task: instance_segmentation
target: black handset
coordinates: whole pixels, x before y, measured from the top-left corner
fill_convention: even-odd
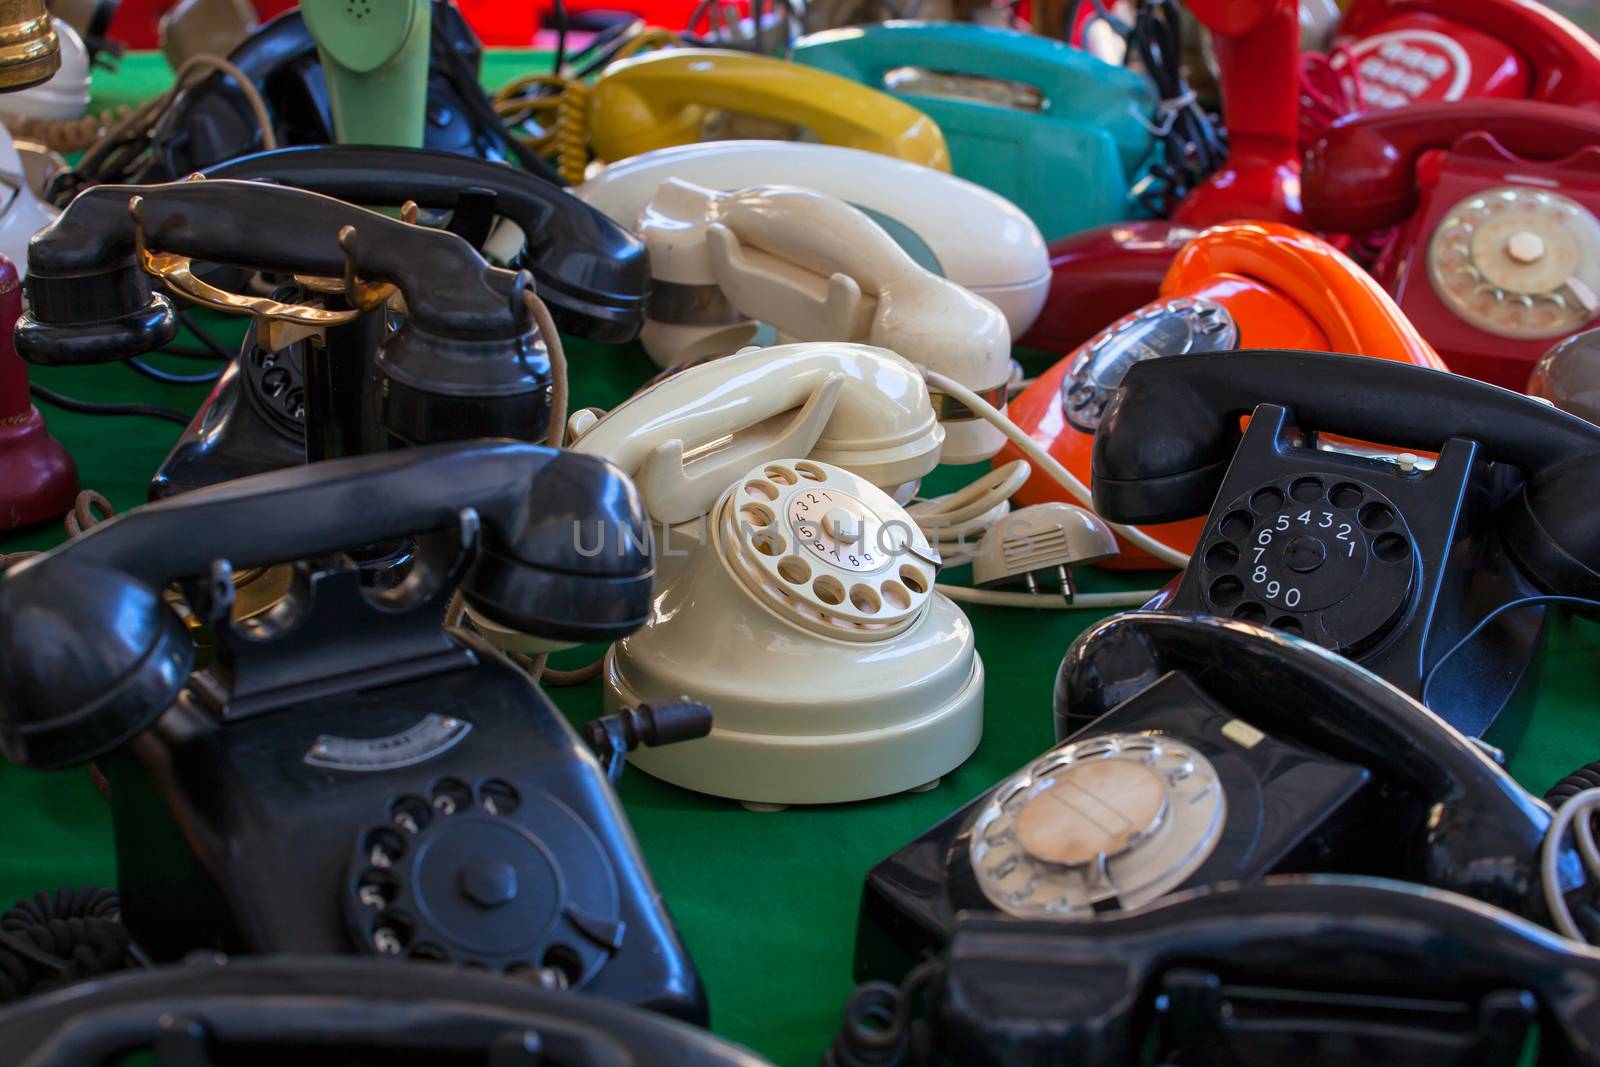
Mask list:
[[[1176,593],[1166,606],[1269,623],[1352,658],[1428,704],[1465,733],[1483,734],[1507,706],[1526,707],[1543,633],[1543,607],[1501,610],[1535,595],[1600,598],[1600,514],[1591,505],[1600,493],[1600,427],[1518,394],[1459,376],[1391,361],[1308,352],[1248,351],[1151,361],[1132,369],[1106,408],[1092,453],[1096,510],[1112,521],[1148,524],[1210,513],[1210,519]],[[1432,469],[1410,457],[1387,459],[1310,446],[1313,433],[1338,434],[1386,446],[1439,453]],[[1470,655],[1446,656],[1476,626],[1499,610]]]
[[[635,338],[644,321],[650,294],[650,270],[643,240],[591,206],[550,183],[513,167],[445,152],[377,146],[333,145],[290,148],[233,159],[203,171],[207,178],[266,180],[369,206],[399,206],[411,200],[423,208],[504,217],[525,235],[520,252],[507,265],[530,272],[561,331],[604,343],[625,343]],[[451,222],[458,233],[464,218]]]
[[[123,915],[134,941],[156,959],[179,959],[191,951],[361,953],[541,973],[544,980],[703,1022],[705,995],[649,875],[606,772],[529,677],[474,633],[443,627],[446,604],[458,583],[468,605],[486,619],[555,642],[614,641],[640,626],[650,609],[653,559],[646,517],[631,482],[605,461],[529,444],[480,440],[329,461],[241,479],[136,509],[0,576],[0,752],[27,766],[60,767],[95,760],[110,784]],[[678,707],[603,731],[606,750],[704,735],[710,715]],[[295,561],[285,596],[267,611],[242,619],[231,610],[238,570]],[[417,549],[387,589],[373,589],[344,550],[411,536]],[[195,642],[161,593],[174,580],[217,642],[214,661],[190,675]],[[616,549],[592,553],[596,523]]]
[[[1547,912],[1536,864],[1552,812],[1508,777],[1478,746],[1372,673],[1298,638],[1234,620],[1144,611],[1115,616],[1086,631],[1068,650],[1056,688],[1056,721],[1088,721],[1087,725],[875,867],[867,878],[857,936],[857,978],[893,977],[948,940],[960,910],[984,911],[1075,922],[1138,906],[1184,889],[1285,871],[1386,875],[1460,892],[1543,922]]]
[[[924,972],[918,988],[887,998],[877,989],[857,991],[828,1067],[857,1062],[915,1067],[1011,1067],[1121,1067],[1129,1063],[1408,1067],[1503,1067],[1531,1063],[1547,1067],[1577,1067],[1600,1058],[1600,1021],[1592,1007],[1600,993],[1600,954],[1506,913],[1446,892],[1377,879],[1283,877],[1181,897],[1144,911],[1071,926],[974,915],[960,922],[946,956]],[[910,1041],[912,1011],[926,1019],[926,1030]],[[894,1059],[880,1054],[898,1042],[907,1053]],[[879,1053],[877,1058],[845,1059],[840,1052]]]
[[[492,435],[542,441],[547,431],[551,384],[549,362],[525,303],[526,275],[489,266],[465,240],[449,232],[417,226],[322,195],[261,182],[199,180],[144,187],[101,186],[86,191],[30,242],[26,293],[30,307],[15,331],[18,353],[34,364],[76,364],[112,361],[151,350],[171,340],[177,328],[167,298],[152,292],[147,266],[165,267],[168,284],[181,284],[182,257],[246,268],[395,285],[405,299],[405,323],[378,345],[374,366],[381,383],[379,413],[385,432],[407,445]],[[268,320],[293,312],[296,326],[310,331],[333,312],[319,309],[295,311],[258,300],[253,313]],[[142,263],[136,243],[142,229],[146,259]],[[377,307],[366,318],[382,318]]]
[[[264,960],[199,958],[181,964],[87,982],[28,1000],[0,1014],[11,1062],[34,1067],[112,1067],[139,1053],[156,1053],[155,1063],[237,1063],[235,1056],[324,1067],[347,1067],[355,1063],[412,1063],[418,1055],[431,1064],[483,1064],[500,1067],[771,1067],[759,1057],[697,1028],[574,993],[542,988],[529,981],[441,968],[332,957],[282,956]]]

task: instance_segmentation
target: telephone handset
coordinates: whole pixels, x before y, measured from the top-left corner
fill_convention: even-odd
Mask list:
[[[921,957],[947,943],[959,912],[998,913],[1071,925],[1142,907],[1176,892],[1276,873],[1339,873],[1387,876],[1460,893],[1538,921],[1548,921],[1538,857],[1553,815],[1472,742],[1380,678],[1303,640],[1234,619],[1143,611],[1112,616],[1079,636],[1067,652],[1054,690],[1058,744],[882,862],[868,875],[857,929],[856,978],[898,978]],[[1562,863],[1577,858],[1569,845]]]
[[[1532,399],[1459,376],[1387,360],[1355,360],[1329,353],[1257,351],[1204,354],[1180,360],[1149,360],[1131,367],[1103,413],[1092,451],[1095,508],[1113,522],[1164,522],[1210,513],[1192,561],[1165,607],[1264,622],[1351,658],[1421,701],[1466,735],[1482,735],[1509,704],[1530,693],[1544,630],[1543,606],[1509,607],[1536,596],[1600,597],[1600,552],[1585,504],[1600,490],[1600,428]],[[1308,447],[1308,436],[1326,431],[1396,447],[1439,452],[1432,469],[1423,470],[1412,455],[1381,459]],[[1481,625],[1470,655],[1449,654]],[[1241,437],[1239,417],[1251,416]]]
[[[1437,0],[1357,0],[1348,7],[1336,42],[1352,52],[1364,102],[1372,108],[1400,108],[1419,103],[1476,98],[1526,99],[1593,109],[1600,100],[1600,44],[1573,23],[1542,4],[1528,0],[1476,0],[1468,5]]]
[[[1172,261],[1156,299],[1105,328],[1043,374],[1011,402],[1012,420],[1081,480],[1092,485],[1091,448],[1106,405],[1129,369],[1140,361],[1242,348],[1278,348],[1346,352],[1440,369],[1445,367],[1391,299],[1356,264],[1318,237],[1279,223],[1255,222],[1213,226],[1185,244]],[[1179,552],[1192,552],[1204,525],[1195,519],[1146,528],[1149,534]],[[1015,496],[1025,505],[1065,499],[1059,484],[1036,473]],[[1125,544],[1121,553],[1100,565],[1114,568],[1161,566],[1145,554]],[[1023,457],[1009,442],[994,460],[997,465]]]
[[[441,624],[456,586],[478,615],[557,642],[610,641],[635,629],[649,615],[654,562],[644,511],[626,476],[604,461],[529,444],[480,440],[340,459],[239,479],[134,510],[0,576],[0,752],[29,767],[68,767],[95,759],[111,785],[122,913],[133,939],[156,959],[179,959],[192,951],[354,953],[538,972],[553,983],[704,1022],[705,996],[648,874],[609,779],[560,714],[525,674],[474,635]],[[294,562],[289,594],[269,615],[234,621],[232,574],[242,568]],[[412,536],[418,545],[402,581],[385,591],[367,589],[347,549]],[[216,660],[193,675],[194,641],[161,592],[173,580],[216,636]],[[705,734],[708,716],[680,705],[640,734],[658,744]],[[605,528],[617,542],[600,554],[582,552],[573,529]]]
[[[731,351],[750,341],[763,320],[775,327],[781,340],[861,343],[889,349],[922,366],[951,377],[1003,410],[1011,363],[1010,334],[1004,317],[994,305],[921,267],[881,226],[847,203],[814,191],[786,186],[762,186],[722,193],[668,178],[643,212],[638,229],[648,246],[657,290],[641,340],[654,359],[664,364]],[[976,414],[940,396],[945,431],[943,462],[974,463],[995,454],[1004,437]]]
[[[901,990],[891,1024],[878,988],[863,988],[853,998],[835,1047],[875,1051],[923,1024],[906,1067],[959,1063],[967,1067],[1120,1067],[1128,1063],[1195,1064],[1295,1063],[1304,1067],[1345,1067],[1356,1048],[1365,1066],[1570,1067],[1590,1060],[1600,1037],[1591,1007],[1600,990],[1600,955],[1514,915],[1445,891],[1385,879],[1282,875],[1254,884],[1191,892],[1137,913],[1074,926],[977,914],[962,918],[945,956]]]
[[[712,49],[685,48],[665,50],[629,58],[607,66],[595,82],[590,100],[591,143],[596,157],[609,163],[653,150],[707,139],[707,120],[722,112],[753,116],[802,128],[821,142],[876,152],[947,171],[951,168],[944,137],[932,119],[911,106],[842,77],[767,56]]]
[[[664,180],[672,178],[723,191],[777,183],[800,186],[847,202],[879,222],[920,264],[994,303],[1006,315],[1013,337],[1020,337],[1037,319],[1051,278],[1044,240],[1031,220],[1010,201],[961,178],[913,162],[852,148],[793,141],[741,140],[717,141],[659,149],[607,165],[572,192],[622,225],[632,228]]]
[[[527,981],[451,968],[406,965],[328,956],[289,955],[270,959],[220,958],[210,954],[173,965],[99,979],[30,998],[0,1015],[12,1054],[30,1067],[105,1067],[131,1057],[195,1054],[212,1063],[236,1055],[285,1059],[309,1067],[346,1067],[354,1062],[399,1061],[421,1049],[435,1063],[551,1062],[567,1067],[768,1067],[766,1060],[704,1031],[661,1016]]]
[[[1371,112],[1337,121],[1312,146],[1305,161],[1304,192],[1308,222],[1324,228],[1355,232],[1400,226],[1372,271],[1455,371],[1520,391],[1534,362],[1554,342],[1600,321],[1600,148],[1600,116],[1591,111],[1525,100],[1413,104],[1401,110]]]
[[[928,114],[938,125],[950,146],[952,171],[1006,197],[1027,212],[1048,240],[1140,213],[1130,203],[1129,190],[1152,155],[1153,141],[1148,120],[1155,110],[1154,92],[1145,78],[1059,41],[1013,30],[966,23],[898,21],[810,34],[794,44],[793,60],[901,97]],[[1062,197],[1058,183],[1063,174],[1073,174],[1073,195]]]
[[[29,273],[24,285],[30,308],[16,328],[17,351],[29,362],[72,365],[113,361],[155,349],[171,340],[177,325],[168,299],[151,291],[151,275],[189,299],[256,318],[258,343],[271,352],[320,332],[330,340],[329,364],[342,364],[343,372],[376,377],[376,434],[408,444],[491,435],[542,440],[549,415],[551,380],[547,357],[524,299],[528,276],[492,267],[460,236],[408,223],[313,193],[260,182],[200,180],[145,187],[100,186],[86,191],[30,243]],[[345,302],[322,301],[311,306],[224,292],[196,277],[190,260],[313,277],[311,288],[333,289]],[[405,322],[385,337],[383,309],[397,290],[405,302]]]

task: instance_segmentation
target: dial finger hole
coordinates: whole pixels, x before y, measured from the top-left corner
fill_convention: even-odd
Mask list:
[[[452,815],[471,806],[472,802],[472,792],[465,783],[453,778],[446,778],[437,783],[432,792],[432,804],[435,811],[443,815]]]
[[[811,567],[802,557],[792,555],[786,557],[779,562],[777,570],[780,576],[786,581],[795,585],[803,585],[811,579]]]
[[[1233,575],[1223,575],[1212,582],[1208,592],[1209,599],[1217,606],[1225,608],[1237,603],[1244,594],[1244,586],[1240,579]]]
[[[516,789],[507,781],[497,778],[486,781],[480,786],[478,796],[480,808],[492,815],[505,816],[514,813],[520,805],[520,796]]]
[[[850,602],[855,609],[864,614],[875,614],[882,608],[882,601],[877,591],[871,587],[864,584],[856,584],[850,588]]]
[[[899,579],[912,594],[920,595],[926,592],[928,588],[928,584],[922,573],[910,564],[905,564],[899,570]]]
[[[1335,507],[1346,510],[1352,510],[1359,506],[1363,500],[1365,495],[1363,489],[1354,483],[1344,482],[1335,485],[1330,492],[1329,497],[1330,501]]]
[[[764,473],[766,478],[781,485],[788,486],[794,485],[798,482],[799,478],[795,471],[787,467],[779,465],[771,465],[765,468]]]
[[[770,557],[782,556],[788,549],[787,541],[777,532],[769,529],[757,532],[751,539],[752,544],[758,552]]]
[[[1245,602],[1234,609],[1231,616],[1240,620],[1254,623],[1263,621],[1266,617],[1266,612],[1262,605],[1254,602]]]
[[[390,906],[398,895],[398,883],[392,874],[385,870],[373,868],[364,871],[358,880],[356,887],[357,900],[364,906],[380,912]]]
[[[779,494],[778,488],[769,482],[760,480],[753,480],[745,484],[745,491],[751,496],[769,501],[776,500]]]
[[[1205,562],[1206,566],[1216,570],[1231,570],[1238,563],[1240,556],[1238,547],[1230,542],[1218,542],[1208,549],[1205,555]]]
[[[404,855],[406,846],[401,834],[390,828],[381,828],[369,832],[364,839],[363,848],[369,864],[378,869],[392,868]]]
[[[547,949],[542,958],[541,964],[561,988],[572,988],[581,980],[583,972],[582,960],[575,948],[562,944],[556,944]]]
[[[1380,535],[1373,543],[1373,554],[1381,561],[1391,563],[1402,562],[1410,556],[1411,548],[1409,541],[1399,533],[1389,532]]]
[[[826,473],[819,467],[814,464],[802,462],[795,465],[796,472],[805,480],[819,482],[826,480]]]
[[[1389,507],[1381,503],[1371,502],[1362,507],[1358,513],[1358,518],[1361,526],[1369,530],[1383,530],[1394,523],[1394,513]]]
[[[830,605],[838,605],[844,602],[845,596],[845,591],[842,583],[830,575],[824,575],[817,578],[812,585],[813,593],[824,603]]]
[[[1272,621],[1271,626],[1283,632],[1298,636],[1303,636],[1303,625],[1300,620],[1290,616],[1283,616]]]
[[[883,582],[880,586],[880,592],[885,603],[889,605],[892,610],[901,611],[908,609],[911,604],[911,596],[908,590],[898,582],[892,580]]]
[[[409,917],[400,912],[386,912],[379,915],[372,928],[371,941],[374,950],[382,955],[401,955],[410,944],[415,934],[415,925]]]
[[[1307,476],[1295,480],[1290,487],[1290,494],[1296,502],[1307,503],[1319,500],[1323,497],[1324,484],[1319,478]]]
[[[753,528],[760,528],[770,526],[775,520],[775,516],[771,509],[760,503],[748,503],[739,509],[739,516],[742,522]]]
[[[1281,508],[1284,502],[1284,496],[1277,488],[1268,486],[1256,491],[1252,496],[1250,502],[1251,508],[1259,514],[1272,514]]]
[[[1232,511],[1221,520],[1218,527],[1219,531],[1223,536],[1232,540],[1240,539],[1249,534],[1254,525],[1254,518],[1250,513],[1241,509]]]
[[[422,797],[408,795],[396,799],[390,806],[391,821],[401,829],[410,834],[417,834],[428,825],[433,813],[430,804]]]

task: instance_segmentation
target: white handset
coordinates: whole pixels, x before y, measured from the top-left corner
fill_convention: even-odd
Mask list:
[[[773,325],[785,341],[856,341],[887,348],[916,363],[954,379],[1002,409],[1010,370],[1010,333],[1004,317],[992,303],[921,267],[875,222],[843,201],[810,190],[781,186],[758,186],[725,194],[674,179],[664,182],[642,216],[639,229],[649,249],[659,294],[640,338],[656,362],[667,364],[727,350],[734,315],[712,324],[698,310],[685,316],[672,300],[714,284],[732,311]],[[941,396],[938,401],[947,432],[943,461],[950,463],[975,463],[996,454],[1004,439],[999,431],[960,405]]]
[[[569,424],[576,438],[569,447],[608,459],[634,478],[651,518],[671,525],[705,515],[736,477],[753,465],[781,457],[810,457],[842,467],[889,491],[919,480],[938,463],[945,431],[936,420],[927,389],[916,368],[892,352],[863,345],[814,343],[750,349],[685,369],[649,387],[590,424],[580,412]]]
[[[1021,209],[997,194],[964,179],[911,162],[863,150],[800,141],[728,140],[669,147],[612,163],[571,192],[630,229],[663,181],[673,177],[713,189],[734,190],[756,185],[782,183],[812,189],[858,207],[883,226],[922,265],[993,302],[1006,315],[1013,337],[1022,337],[1037,319],[1048,294],[1051,277],[1048,249],[1040,231]]]

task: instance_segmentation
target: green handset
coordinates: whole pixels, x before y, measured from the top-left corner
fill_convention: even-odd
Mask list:
[[[306,24],[315,39],[327,83],[337,140],[341,143],[422,147],[425,126],[432,0],[305,0],[299,5]]]

